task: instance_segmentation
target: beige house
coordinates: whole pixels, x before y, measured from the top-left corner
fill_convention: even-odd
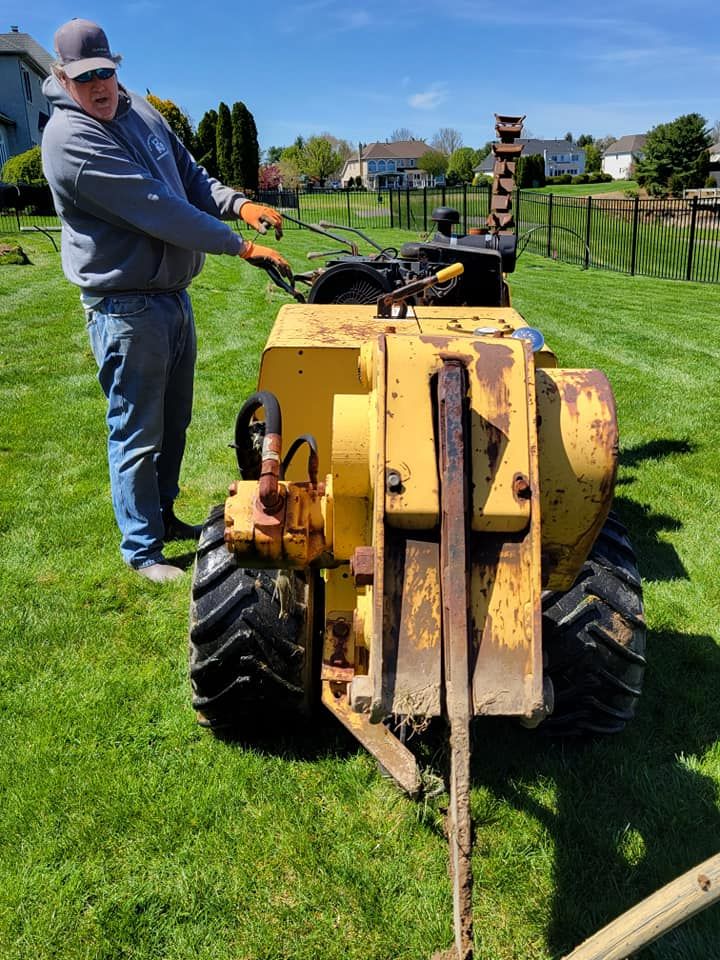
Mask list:
[[[407,141],[376,142],[360,146],[359,152],[350,157],[345,163],[340,178],[343,187],[347,186],[350,180],[360,176],[365,187],[372,190],[395,188],[435,186],[435,178],[417,167],[418,161],[430,148],[423,140],[411,140]]]

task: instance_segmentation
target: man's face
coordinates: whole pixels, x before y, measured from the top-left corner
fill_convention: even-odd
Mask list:
[[[79,83],[66,77],[62,80],[62,84],[76,103],[88,114],[94,118],[103,121],[108,121],[113,119],[117,110],[119,101],[119,93],[117,75],[113,73],[113,76],[105,80],[101,80],[94,75],[90,81],[85,83]]]

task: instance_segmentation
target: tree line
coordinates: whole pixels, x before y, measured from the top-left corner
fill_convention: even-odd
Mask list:
[[[211,176],[252,195],[259,189],[302,186],[313,182],[323,187],[328,179],[339,177],[345,161],[364,146],[353,148],[349,142],[326,132],[306,139],[300,135],[290,146],[270,146],[262,158],[254,117],[244,103],[237,101],[230,107],[222,101],[217,108],[206,111],[195,130],[188,114],[171,100],[158,97],[147,90],[147,99],[163,116],[172,130]],[[717,185],[709,173],[709,148],[720,141],[720,120],[711,128],[699,113],[691,113],[655,127],[648,133],[642,155],[635,158],[632,175],[650,196],[679,196],[684,189]],[[479,148],[465,146],[460,131],[444,126],[431,138],[428,149],[417,161],[418,168],[435,177],[444,176],[448,185],[475,182],[483,176],[474,171],[491,151],[493,142],[489,141]],[[0,179],[7,182],[43,183],[39,146],[10,158],[0,172]],[[582,134],[575,139],[570,131],[564,138],[585,150],[585,170],[591,182],[600,173],[603,153],[616,138],[610,135],[596,139],[591,134]],[[542,157],[522,156],[515,179],[520,187],[543,185],[545,181]],[[394,130],[387,139],[391,142],[418,140],[409,128],[402,127]],[[532,140],[533,134],[523,127],[523,138]]]
[[[216,110],[210,109],[204,114],[195,131],[187,114],[172,101],[160,99],[148,90],[146,98],[151,105],[161,113],[172,130],[211,176],[230,186],[251,194],[257,192],[260,155],[256,124],[252,114],[243,102],[237,101],[230,107],[222,101]]]

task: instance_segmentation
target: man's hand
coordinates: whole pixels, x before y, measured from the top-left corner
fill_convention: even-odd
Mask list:
[[[293,278],[293,272],[288,262],[274,249],[256,244],[251,241],[245,241],[244,247],[238,255],[254,266],[266,269],[273,266],[280,274],[292,282]]]
[[[275,235],[278,240],[282,237],[282,217],[277,211],[270,207],[252,202],[244,202],[239,210],[239,217],[247,224],[255,229],[262,234],[266,234],[268,227],[272,227],[275,231]]]

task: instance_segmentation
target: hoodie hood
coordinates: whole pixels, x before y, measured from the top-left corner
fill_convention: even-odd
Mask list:
[[[85,114],[82,108],[76,102],[55,76],[51,74],[47,77],[42,86],[42,91],[49,101],[53,109],[70,110]],[[132,103],[131,94],[118,82],[119,96],[118,108],[112,122],[120,119],[126,115],[131,108]]]
[[[89,116],[53,75],[42,86],[54,109],[42,137],[42,164],[62,223],[62,260],[66,277],[94,297],[123,292],[169,292],[187,287],[202,267],[205,253],[237,255],[244,245],[240,236],[220,221],[237,218],[236,205],[244,196],[209,177],[172,132],[163,118],[140,96],[120,87],[119,106],[113,119],[105,121]]]

